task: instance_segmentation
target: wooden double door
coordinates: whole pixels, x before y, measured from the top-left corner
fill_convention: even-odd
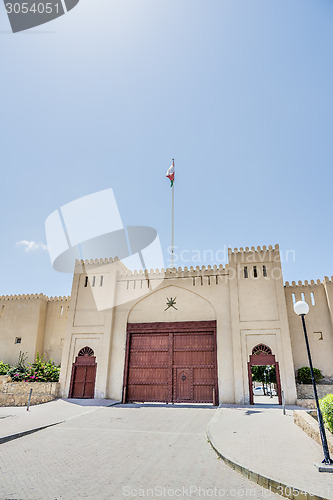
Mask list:
[[[143,323],[128,324],[127,333],[127,343],[123,398],[123,402],[158,402],[207,403],[218,404],[217,366],[216,347],[216,321],[203,321],[201,322]]]
[[[82,355],[84,356],[79,355],[73,364],[72,369],[71,381],[69,394],[69,398],[78,398],[93,399],[94,397],[96,371],[97,365],[95,356]]]

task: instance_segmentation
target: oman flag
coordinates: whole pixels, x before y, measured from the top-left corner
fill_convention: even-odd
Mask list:
[[[175,170],[174,159],[173,162],[171,166],[169,168],[166,174],[166,177],[170,179],[171,183],[171,187],[173,186],[175,174]]]

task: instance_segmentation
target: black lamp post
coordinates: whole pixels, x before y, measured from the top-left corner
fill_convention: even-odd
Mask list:
[[[321,411],[319,405],[318,395],[317,390],[314,374],[310,349],[306,327],[305,320],[305,316],[309,311],[309,307],[307,303],[303,301],[299,301],[294,304],[294,309],[295,313],[301,317],[306,345],[309,362],[310,372],[311,372],[312,382],[314,393],[317,409],[317,413],[320,432],[324,455],[323,463],[327,465],[333,464],[333,462],[330,457],[327,440],[324,424]]]
[[[266,370],[268,377],[268,381],[270,394],[269,394],[271,399],[273,397],[272,395],[271,378],[270,379],[271,366],[267,366]]]

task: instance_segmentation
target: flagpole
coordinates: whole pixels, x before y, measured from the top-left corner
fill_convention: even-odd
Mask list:
[[[173,268],[174,258],[174,183],[173,181],[172,188],[172,215],[171,234],[171,268]],[[174,159],[172,159],[173,165],[174,168]]]

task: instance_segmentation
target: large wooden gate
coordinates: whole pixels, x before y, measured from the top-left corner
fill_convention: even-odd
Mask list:
[[[71,383],[70,385],[69,398],[84,398],[93,399],[94,397],[96,371],[97,365],[93,350],[89,347],[81,349],[72,367]]]
[[[175,402],[208,403],[218,404],[217,364],[216,347],[216,321],[201,321],[199,322],[148,323],[136,323],[128,324],[127,333],[127,342],[123,398],[123,402]]]

